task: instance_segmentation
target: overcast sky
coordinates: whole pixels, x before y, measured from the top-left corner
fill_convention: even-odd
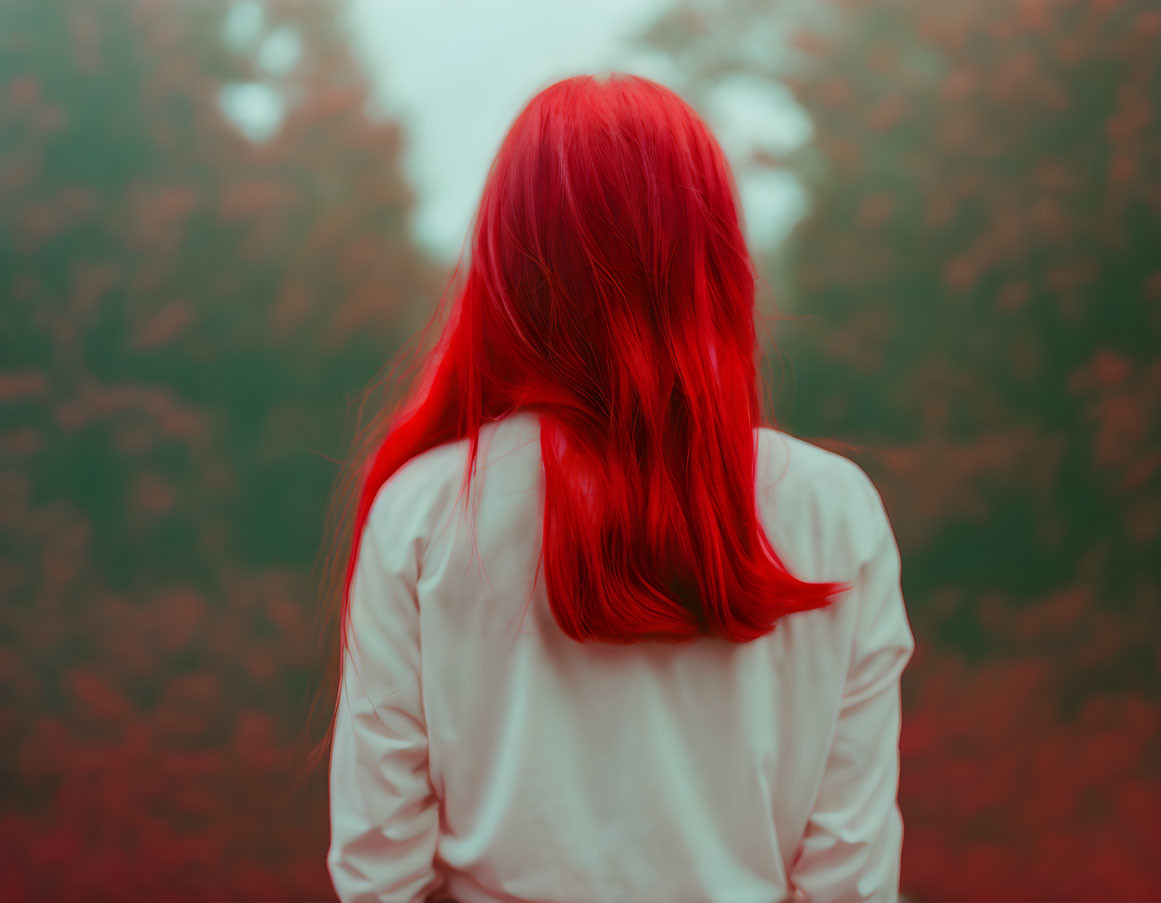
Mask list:
[[[346,0],[346,16],[354,49],[370,73],[381,109],[404,122],[409,143],[404,165],[419,198],[413,226],[416,241],[436,257],[451,263],[461,252],[489,166],[510,123],[532,95],[554,80],[579,73],[618,70],[634,72],[681,90],[664,57],[634,48],[632,38],[665,10],[672,0],[587,0],[583,4],[537,0]],[[737,81],[714,86],[711,108],[702,111],[734,166],[742,201],[748,240],[755,250],[779,241],[803,209],[803,196],[795,181],[785,174],[747,169],[741,161],[755,145],[782,152],[809,139],[810,124],[785,93],[770,85]],[[274,75],[294,65],[298,48],[294,34],[265,32],[259,2],[239,2],[225,25],[225,38],[241,48],[253,45],[265,70]],[[261,83],[232,86],[222,93],[223,110],[257,141],[274,132],[280,115],[278,97]]]

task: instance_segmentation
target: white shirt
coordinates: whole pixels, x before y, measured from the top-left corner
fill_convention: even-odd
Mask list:
[[[471,503],[475,543],[458,497],[469,440],[442,445],[410,460],[378,491],[362,538],[350,603],[351,645],[346,655],[330,766],[331,844],[326,862],[342,903],[455,900],[459,903],[774,903],[778,901],[896,901],[903,826],[897,805],[901,675],[914,643],[900,591],[900,556],[881,498],[864,471],[848,459],[768,427],[759,428],[756,500],[769,539],[788,568],[802,579],[853,581],[855,586],[825,609],[788,615],[767,635],[744,645],[704,638],[690,644],[582,645],[563,635],[553,621],[540,575],[532,585],[542,542],[543,484],[537,415],[523,411],[483,427]]]

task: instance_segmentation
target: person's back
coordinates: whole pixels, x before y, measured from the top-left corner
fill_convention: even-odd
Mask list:
[[[770,903],[793,897],[815,901],[895,900],[903,829],[897,807],[900,676],[914,648],[900,590],[900,563],[892,531],[878,492],[854,462],[771,428],[758,428],[755,500],[763,528],[788,570],[805,580],[849,581],[853,586],[827,607],[785,615],[770,633],[743,644],[705,636],[690,643],[581,644],[564,635],[553,618],[539,568],[545,507],[539,418],[522,410],[483,427],[476,475],[467,499],[457,499],[469,442],[447,442],[411,459],[377,493],[366,523],[349,599],[351,635],[331,757],[332,842],[327,863],[341,900],[578,903]]]

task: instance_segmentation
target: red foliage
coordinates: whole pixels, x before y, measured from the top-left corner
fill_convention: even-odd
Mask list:
[[[901,545],[904,587],[919,648],[905,679],[901,804],[906,824],[903,888],[915,901],[1151,901],[1161,898],[1161,726],[1161,314],[1157,251],[1161,228],[1161,118],[1158,114],[1161,17],[1151,0],[935,3],[916,0],[835,1],[833,27],[808,21],[806,42],[786,38],[798,25],[777,3],[723,23],[713,43],[655,28],[680,59],[691,96],[724,77],[768,78],[780,55],[722,57],[718,47],[790,46],[785,80],[813,124],[814,140],[792,157],[812,194],[810,211],[779,260],[799,318],[780,325],[779,345],[793,363],[794,395],[783,402],[783,419],[798,435],[836,437],[865,449],[865,466],[882,490]]]

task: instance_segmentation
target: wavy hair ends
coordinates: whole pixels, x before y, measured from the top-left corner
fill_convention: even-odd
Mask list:
[[[766,634],[788,613],[823,607],[847,584],[802,582],[786,570],[762,529],[755,492],[757,441],[761,410],[754,311],[755,271],[743,237],[736,185],[721,148],[696,112],[673,91],[641,76],[614,73],[605,78],[583,75],[559,80],[537,93],[513,121],[489,170],[472,229],[470,263],[439,341],[423,361],[422,373],[398,410],[382,412],[365,432],[331,506],[340,522],[329,564],[346,563],[342,580],[332,579],[324,617],[330,628],[332,670],[339,666],[359,537],[378,489],[408,460],[444,442],[471,440],[463,488],[471,483],[482,425],[523,409],[539,416],[545,487],[542,562],[549,605],[559,629],[578,642],[684,642],[707,634],[742,643]]]

